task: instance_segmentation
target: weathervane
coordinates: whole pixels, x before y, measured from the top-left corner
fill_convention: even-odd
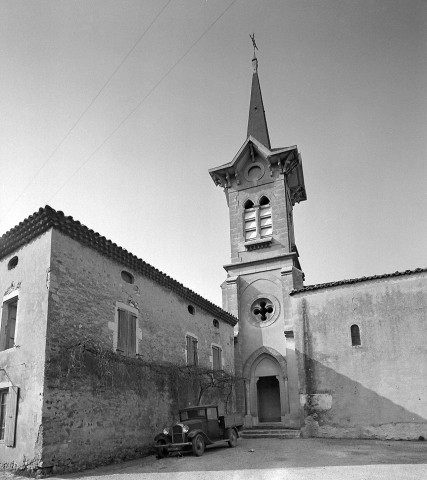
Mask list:
[[[256,44],[255,37],[254,33],[249,37],[251,38],[254,50],[254,58],[256,58],[256,54],[255,50],[258,50],[258,48]]]

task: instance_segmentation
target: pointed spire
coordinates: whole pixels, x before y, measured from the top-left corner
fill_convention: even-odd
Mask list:
[[[254,56],[252,60],[253,73],[250,104],[249,113],[247,136],[252,136],[268,148],[271,149],[271,147],[263,103],[258,75],[258,61],[255,54],[255,44],[254,46]]]

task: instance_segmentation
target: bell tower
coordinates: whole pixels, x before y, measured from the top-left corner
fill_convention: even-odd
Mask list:
[[[208,171],[216,185],[223,187],[229,209],[231,254],[231,262],[224,266],[228,276],[223,284],[223,308],[240,318],[235,333],[236,376],[244,378],[244,384],[237,394],[238,409],[245,413],[245,426],[252,426],[273,424],[296,428],[300,427],[299,388],[289,296],[291,289],[302,287],[304,276],[300,264],[294,235],[293,216],[293,206],[306,198],[301,156],[296,145],[272,149],[262,98],[254,43],[253,69],[247,135],[246,140],[230,162]]]

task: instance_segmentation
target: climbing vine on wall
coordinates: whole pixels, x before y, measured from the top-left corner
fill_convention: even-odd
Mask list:
[[[48,359],[46,372],[50,387],[66,389],[73,389],[80,387],[91,388],[94,393],[132,391],[141,396],[145,396],[154,383],[159,391],[166,391],[177,408],[215,401],[223,404],[226,412],[231,409],[232,397],[239,379],[224,370],[213,370],[197,366],[191,366],[168,363],[159,363],[149,362],[139,357],[128,357],[112,352],[101,343],[93,340],[87,340],[77,344],[65,345]]]

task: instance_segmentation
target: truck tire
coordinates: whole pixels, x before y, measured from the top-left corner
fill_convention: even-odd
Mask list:
[[[197,434],[192,440],[192,450],[194,455],[199,457],[202,456],[205,450],[205,442],[203,437],[201,434]]]
[[[236,431],[232,428],[227,430],[226,438],[228,439],[228,443],[229,447],[233,448],[237,446],[237,436]]]
[[[159,447],[161,448],[157,448],[159,458],[164,458],[168,456],[169,456],[169,451],[164,447]],[[163,439],[161,439],[157,441],[156,446],[165,445],[166,443],[167,442]]]

